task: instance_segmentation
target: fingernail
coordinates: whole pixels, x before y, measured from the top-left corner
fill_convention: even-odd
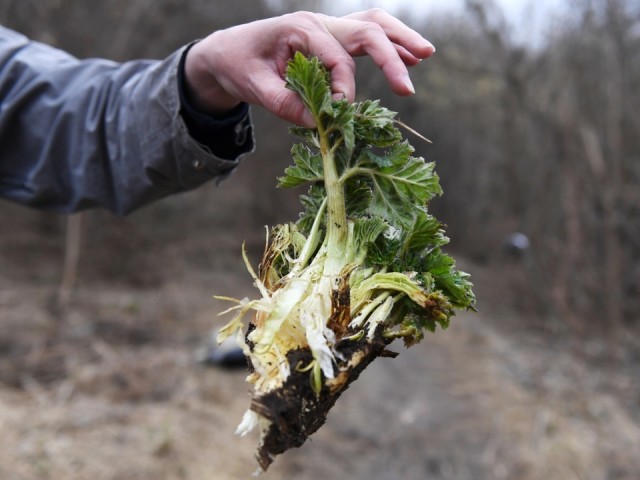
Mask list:
[[[434,53],[436,50],[435,46],[428,40],[424,39],[424,42],[426,46],[426,48],[429,48],[433,50]]]
[[[416,94],[414,86],[411,80],[408,76],[405,76],[403,80],[403,82],[406,88],[413,94]]]

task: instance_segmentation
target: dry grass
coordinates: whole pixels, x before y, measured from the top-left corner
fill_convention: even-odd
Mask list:
[[[195,354],[205,346],[213,328],[225,322],[215,316],[223,306],[211,299],[212,293],[254,296],[249,276],[243,271],[237,240],[217,235],[213,252],[210,229],[199,236],[165,237],[132,263],[120,257],[120,280],[104,280],[109,261],[99,256],[97,273],[86,263],[75,297],[65,310],[55,304],[60,249],[54,244],[39,250],[37,267],[22,268],[12,253],[35,249],[43,236],[0,236],[0,348],[0,478],[15,480],[57,479],[82,480],[176,479],[199,480],[248,478],[256,468],[253,453],[256,437],[240,439],[232,434],[250,400],[243,372],[207,368],[195,362]],[[640,469],[639,350],[628,338],[578,337],[570,332],[536,328],[541,322],[515,313],[505,284],[499,285],[491,268],[467,265],[477,284],[481,313],[460,315],[448,332],[440,332],[408,351],[398,344],[399,358],[377,360],[337,403],[326,424],[307,444],[278,458],[264,479],[296,478],[302,480],[322,478],[387,479],[604,479],[635,480]],[[97,251],[119,254],[98,238]],[[97,257],[85,252],[85,262]]]

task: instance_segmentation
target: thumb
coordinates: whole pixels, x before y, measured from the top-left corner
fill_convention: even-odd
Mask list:
[[[282,83],[279,88],[273,89],[266,89],[263,93],[266,102],[262,102],[263,106],[272,113],[292,123],[306,127],[311,128],[316,126],[315,122],[311,114],[300,99],[297,93],[287,89]]]

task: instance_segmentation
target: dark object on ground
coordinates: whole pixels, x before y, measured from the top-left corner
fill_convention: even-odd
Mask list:
[[[238,347],[232,348],[211,348],[207,353],[205,357],[202,361],[204,365],[224,368],[229,369],[247,369],[248,366],[247,359],[242,350]]]
[[[502,250],[509,258],[516,259],[520,259],[529,253],[531,245],[529,238],[524,234],[517,231],[506,236],[502,244]]]

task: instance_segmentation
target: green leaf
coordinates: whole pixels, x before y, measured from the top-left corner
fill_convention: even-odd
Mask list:
[[[473,309],[475,308],[476,299],[472,289],[473,285],[469,280],[470,276],[466,273],[455,269],[455,261],[450,256],[445,254],[439,249],[435,249],[425,257],[422,267],[423,271],[428,272],[433,276],[435,287],[448,296],[451,302],[455,307]]]
[[[333,112],[330,85],[330,78],[327,70],[316,57],[308,59],[300,52],[296,52],[293,58],[289,61],[286,76],[286,87],[296,92],[300,97],[307,108],[317,120],[321,118],[323,113],[333,116]]]
[[[390,146],[384,149],[375,151],[371,149],[364,150],[364,155],[359,158],[359,163],[365,165],[374,165],[380,168],[392,167],[394,165],[400,165],[406,163],[414,152],[414,148],[410,145],[408,141],[403,141]]]
[[[433,216],[424,211],[418,211],[412,228],[405,234],[403,244],[402,252],[403,256],[420,255],[427,249],[431,249],[444,245],[450,241],[444,234],[444,230],[441,223]]]
[[[366,144],[376,147],[384,147],[392,145],[400,141],[402,137],[401,132],[395,127],[394,120],[396,113],[381,106],[378,100],[367,100],[357,105],[355,129],[357,137]]]
[[[352,250],[357,254],[353,257],[360,263],[363,262],[367,255],[368,249],[373,245],[374,245],[379,236],[388,228],[388,224],[382,219],[378,217],[368,218],[363,218],[355,219],[352,246]]]
[[[341,135],[344,149],[350,154],[355,147],[355,123],[354,121],[356,108],[354,104],[350,104],[346,99],[333,102],[334,113],[334,117],[330,124],[330,128],[339,131]]]
[[[308,235],[319,210],[325,199],[326,193],[324,186],[319,183],[310,186],[307,195],[301,195],[300,200],[304,208],[297,222],[297,225],[303,235]]]
[[[393,162],[389,156],[383,155],[384,156],[377,155],[371,151],[366,151],[365,154],[368,160],[377,166],[382,168],[387,167],[391,167],[393,164]]]
[[[308,143],[309,145],[313,145],[317,146],[318,144],[317,130],[313,128],[306,128],[298,125],[289,127],[289,133],[292,135],[297,137],[301,140]]]
[[[292,149],[292,155],[296,166],[291,166],[286,168],[284,176],[279,178],[278,186],[282,188],[292,188],[307,183],[322,181],[324,178],[322,158],[319,154],[315,154],[308,148],[301,144],[296,144]]]
[[[438,177],[434,171],[434,164],[425,162],[422,157],[412,157],[413,149],[408,142],[404,141],[383,150],[382,154],[364,149],[359,153],[357,163],[342,176],[347,179],[353,176],[368,177],[371,181],[374,192],[374,196],[370,213],[386,218],[393,225],[409,229],[413,224],[418,213],[425,210],[427,204],[433,197],[442,193]]]
[[[438,176],[433,172],[434,163],[427,163],[421,158],[410,157],[405,163],[395,163],[390,167],[359,169],[361,173],[367,174],[372,178],[374,186],[374,197],[371,212],[389,220],[391,224],[408,228],[413,224],[418,213],[426,207],[427,202],[437,195],[441,194]]]
[[[376,242],[369,247],[366,262],[371,265],[388,268],[388,269],[395,270],[394,266],[396,265],[397,261],[398,253],[401,249],[402,243],[400,239],[386,235],[380,235]]]
[[[362,217],[368,213],[373,198],[373,194],[370,182],[363,178],[354,178],[345,183],[345,200],[347,216],[353,218]]]

